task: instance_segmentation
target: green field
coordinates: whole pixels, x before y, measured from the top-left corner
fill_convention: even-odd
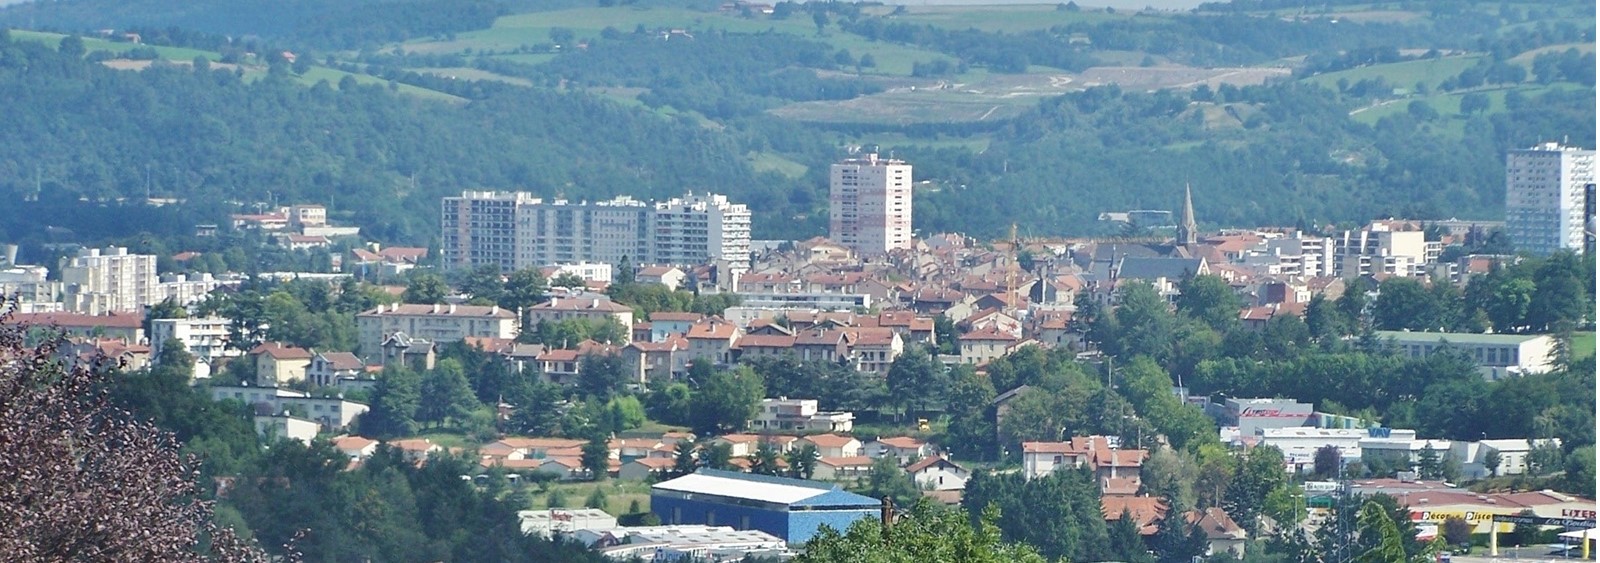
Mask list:
[[[447,67],[443,68],[414,68],[408,70],[422,74],[429,74],[449,78],[461,80],[490,81],[502,82],[522,86],[531,86],[532,82],[526,79],[498,74],[480,69],[463,67]]]
[[[1411,101],[1420,99],[1432,106],[1440,115],[1450,117],[1459,116],[1460,100],[1467,92],[1452,92],[1417,98],[1406,98],[1359,110],[1352,114],[1352,118],[1363,123],[1374,124],[1383,117],[1406,112]],[[1484,93],[1488,97],[1490,106],[1487,113],[1505,112],[1504,98],[1508,92],[1515,90],[1530,98],[1554,90],[1582,88],[1583,86],[1572,83],[1557,83],[1549,85],[1526,84],[1512,88],[1480,89],[1474,91]],[[1459,129],[1459,123],[1451,129]]]
[[[82,38],[88,52],[104,51],[123,55],[136,48],[151,48],[165,60],[181,64],[188,64],[198,57],[217,62],[222,57],[219,53],[195,49],[114,42],[96,38]],[[296,77],[297,81],[307,85],[312,85],[325,80],[331,85],[336,85],[348,75],[361,84],[387,85],[388,81],[368,75],[355,74],[336,69],[314,66],[304,74]],[[426,99],[457,102],[464,102],[465,99],[442,92],[405,84],[398,84],[398,92]],[[58,47],[65,34],[20,30],[11,30],[10,34],[14,39],[39,42]],[[264,66],[242,66],[245,81],[254,81],[267,74]]]
[[[1586,53],[1591,53],[1595,51],[1595,45],[1592,43],[1569,43],[1548,46],[1530,50],[1509,59],[1510,62],[1526,65],[1531,65],[1534,59],[1538,56],[1545,53],[1558,53],[1563,52],[1569,49],[1577,49],[1581,52]]]
[[[1323,74],[1302,79],[1306,82],[1317,84],[1332,89],[1337,89],[1338,82],[1343,79],[1352,84],[1369,79],[1380,78],[1397,88],[1412,89],[1416,83],[1421,82],[1431,88],[1437,87],[1440,82],[1459,74],[1464,70],[1478,63],[1484,55],[1463,55],[1456,56],[1373,65]]]
[[[1574,334],[1571,345],[1571,354],[1574,359],[1578,359],[1595,356],[1596,336],[1595,332],[1590,331],[1588,332],[1579,332]]]
[[[648,511],[650,507],[650,486],[640,482],[624,481],[609,479],[601,482],[556,483],[549,486],[551,491],[560,490],[566,497],[560,507],[571,508],[583,507],[589,496],[598,488],[604,490],[607,498],[605,509],[609,514],[618,515],[628,514],[633,503],[637,501],[641,511]],[[534,491],[531,509],[553,508],[549,505],[549,494]]]
[[[139,48],[151,48],[164,59],[176,61],[188,62],[197,57],[204,57],[214,61],[220,59],[220,54],[213,52],[187,48],[159,46],[121,42],[115,42],[93,37],[81,37],[87,51],[105,51],[120,54]],[[57,48],[66,34],[21,30],[10,30],[10,35],[13,39],[18,40],[42,42]]]
[[[550,30],[560,28],[571,30],[579,39],[598,37],[607,26],[628,33],[641,26],[648,30],[679,28],[700,32],[718,30],[741,33],[778,32],[822,41],[837,49],[846,49],[855,57],[870,53],[877,62],[875,72],[896,75],[910,75],[913,63],[937,60],[955,60],[942,53],[882,42],[873,42],[830,26],[821,36],[810,19],[796,16],[783,20],[773,20],[765,17],[747,18],[734,15],[677,8],[600,8],[596,7],[510,15],[499,18],[490,29],[461,33],[452,41],[419,40],[406,43],[401,48],[413,52],[438,53],[507,53],[493,56],[519,62],[535,62],[540,55],[512,54],[508,52],[524,46],[551,43]]]
[[[1059,10],[1053,4],[1034,4],[1030,5],[936,6],[906,6],[905,13],[890,16],[893,21],[929,25],[943,28],[960,30],[971,29],[994,32],[1016,33],[1049,29],[1054,26],[1078,23],[1098,23],[1103,21],[1129,19],[1134,17],[1131,12],[1107,13],[1102,10],[1086,9],[1075,12]],[[875,15],[889,15],[894,11],[893,7],[884,6],[865,9],[867,13]],[[1163,18],[1141,17],[1139,21],[1158,25],[1168,22]]]
[[[772,171],[791,178],[798,178],[804,176],[808,169],[805,165],[793,161],[776,154],[768,152],[751,152],[746,155],[747,162],[758,172]]]

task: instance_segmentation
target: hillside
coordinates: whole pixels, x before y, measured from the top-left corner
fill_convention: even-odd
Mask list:
[[[605,8],[586,3],[497,3],[496,16],[440,32],[396,34],[370,50],[328,48],[367,41],[314,39],[285,21],[312,17],[312,3],[288,2],[258,30],[270,39],[232,38],[167,29],[144,32],[145,46],[86,39],[87,65],[26,47],[59,44],[60,35],[19,31],[0,84],[23,119],[0,134],[0,191],[65,204],[142,196],[188,198],[194,213],[215,215],[233,204],[296,198],[322,202],[384,241],[424,245],[434,238],[436,197],[462,189],[518,189],[589,200],[622,193],[658,198],[691,189],[724,191],[755,209],[757,238],[807,237],[826,230],[826,166],[851,145],[876,146],[913,162],[924,185],[916,213],[916,229],[997,235],[1013,222],[1032,234],[1093,234],[1100,211],[1171,206],[1180,184],[1194,184],[1200,213],[1207,226],[1350,222],[1381,215],[1499,217],[1503,150],[1553,137],[1593,145],[1593,53],[1575,47],[1594,38],[1576,3],[1463,3],[1458,10],[1421,11],[1402,4],[1379,12],[1341,5],[1322,13],[1239,12],[1194,14],[1073,11],[1050,6],[908,7],[782,3],[773,14],[723,12],[710,2],[660,0]],[[29,9],[81,27],[96,0],[66,0]],[[149,11],[150,24],[168,25],[218,12],[203,0],[187,13]],[[45,215],[16,211],[8,237],[36,233]],[[74,229],[116,237],[114,228],[94,223]],[[272,55],[301,46],[298,66]],[[184,67],[197,57],[208,60],[207,73]],[[14,7],[0,10],[0,23],[21,17]],[[177,65],[150,64],[134,58],[164,58]],[[67,115],[53,125],[36,116]]]

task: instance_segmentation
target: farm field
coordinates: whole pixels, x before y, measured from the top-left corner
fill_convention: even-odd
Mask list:
[[[1374,124],[1383,117],[1406,112],[1411,101],[1421,100],[1433,107],[1442,116],[1458,116],[1461,98],[1471,92],[1459,91],[1422,97],[1405,98],[1358,110],[1351,114],[1354,120],[1368,124]],[[1527,84],[1515,87],[1473,90],[1486,94],[1489,101],[1488,113],[1505,112],[1505,98],[1507,93],[1514,90],[1530,98],[1554,90],[1582,88],[1582,86],[1571,83],[1558,83],[1549,85]]]
[[[1464,70],[1475,65],[1485,55],[1475,54],[1407,61],[1367,66],[1317,75],[1303,79],[1306,82],[1316,84],[1332,89],[1338,89],[1338,82],[1342,79],[1352,84],[1364,80],[1381,78],[1390,84],[1402,88],[1411,88],[1419,81],[1431,88],[1437,87],[1440,82],[1459,74]]]
[[[824,42],[837,49],[848,50],[854,57],[871,53],[878,66],[870,72],[893,75],[909,75],[914,63],[938,60],[955,61],[951,57],[937,52],[883,42],[873,42],[830,26],[821,35],[809,18],[793,17],[788,19],[746,18],[733,15],[676,8],[582,8],[510,15],[499,18],[490,29],[460,33],[452,41],[420,40],[398,46],[407,51],[423,53],[464,53],[469,49],[474,53],[506,53],[492,56],[518,62],[535,63],[550,55],[513,54],[508,52],[527,46],[550,43],[551,29],[568,29],[579,39],[598,37],[608,27],[630,33],[640,26],[648,30],[663,28],[680,28],[702,33],[719,30],[742,33],[782,33]]]
[[[904,12],[894,15],[895,7],[884,6],[865,9],[866,13],[874,15],[892,15],[892,19],[901,22],[932,25],[938,27],[957,30],[974,29],[992,32],[1019,33],[1038,30],[1047,30],[1055,26],[1077,23],[1092,23],[1135,18],[1130,12],[1109,13],[1096,9],[1084,9],[1077,11],[1062,10],[1051,4],[998,4],[977,6],[954,6],[948,5],[904,6]],[[1164,19],[1144,17],[1139,20],[1154,25],[1166,24]]]
[[[531,86],[532,82],[527,79],[503,75],[479,69],[463,67],[447,67],[443,68],[420,68],[408,69],[414,72],[436,75],[447,78],[463,80],[477,80],[502,82],[522,86]]]

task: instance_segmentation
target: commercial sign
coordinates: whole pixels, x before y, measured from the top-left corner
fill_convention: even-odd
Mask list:
[[[1595,521],[1591,518],[1549,518],[1533,516],[1509,515],[1496,515],[1491,519],[1495,522],[1504,523],[1533,525],[1544,526],[1557,526],[1567,528],[1586,528],[1595,526]]]
[[[1411,511],[1411,521],[1422,522],[1442,522],[1448,519],[1455,518],[1463,520],[1470,523],[1494,520],[1498,521],[1499,515],[1487,512],[1469,511],[1464,512],[1444,511]]]
[[[1303,486],[1304,493],[1332,493],[1339,490],[1339,483],[1334,481],[1306,481]]]
[[[1562,509],[1561,513],[1561,517],[1566,518],[1573,518],[1589,520],[1595,520],[1596,516],[1596,510],[1572,509]]]

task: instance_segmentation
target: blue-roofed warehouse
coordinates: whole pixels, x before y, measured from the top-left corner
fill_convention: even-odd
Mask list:
[[[688,524],[730,526],[738,530],[759,530],[776,536],[795,546],[808,541],[824,524],[842,532],[859,519],[877,517],[882,501],[842,490],[837,485],[807,480],[703,469],[695,473],[659,483],[652,486],[651,509],[663,524]]]

